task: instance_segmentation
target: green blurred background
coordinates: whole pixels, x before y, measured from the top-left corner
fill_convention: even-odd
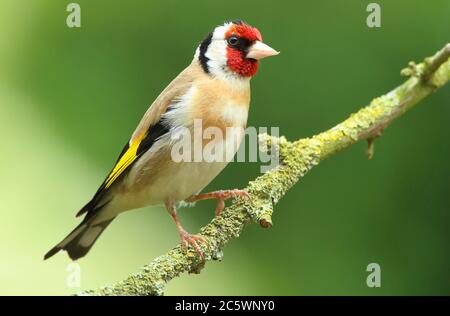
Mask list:
[[[0,165],[0,294],[71,294],[79,289],[66,286],[68,258],[64,252],[44,263],[42,255],[76,225],[75,213],[90,198],[106,175],[145,110],[158,94],[191,60],[198,42],[216,25],[228,19],[241,18],[258,27],[269,44],[282,52],[279,56],[262,62],[259,73],[252,81],[252,103],[249,126],[280,126],[280,133],[291,139],[308,136],[330,127],[369,102],[402,82],[399,72],[410,60],[419,61],[441,48],[450,38],[450,1],[377,1],[382,7],[382,28],[370,30],[366,25],[368,1],[175,1],[80,1],[82,25],[81,29],[70,29],[65,25],[67,1],[33,1],[1,0],[0,5],[0,131],[2,138]],[[377,142],[374,160],[368,161],[365,156],[365,144],[359,144],[325,162],[301,180],[275,208],[273,229],[265,231],[253,224],[224,250],[224,262],[209,263],[201,275],[185,275],[168,284],[166,295],[307,295],[318,294],[387,295],[450,294],[449,161],[450,87],[446,86],[388,128]],[[178,236],[171,220],[162,207],[152,207],[124,214],[111,225],[87,257],[80,260],[82,288],[92,288],[120,280],[178,243]],[[212,189],[243,187],[260,173],[258,163],[233,163],[207,188]],[[193,209],[180,210],[181,218],[188,230],[194,232],[213,217],[214,202],[201,202]],[[373,289],[366,286],[366,267],[371,261],[382,265],[381,288]]]

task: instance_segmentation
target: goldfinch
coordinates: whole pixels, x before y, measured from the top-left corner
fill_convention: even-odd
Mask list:
[[[216,216],[223,209],[225,200],[236,196],[247,197],[245,190],[230,190],[199,194],[223,169],[233,157],[239,147],[247,121],[250,99],[250,80],[257,72],[259,59],[279,54],[263,42],[259,30],[242,21],[231,21],[217,27],[198,45],[192,63],[178,75],[162,92],[148,109],[128,142],[123,149],[114,167],[93,197],[76,215],[86,215],[81,223],[64,239],[49,251],[43,258],[49,258],[61,250],[66,250],[72,261],[85,256],[100,235],[116,216],[125,211],[152,205],[164,204],[175,223],[179,233],[183,250],[192,245],[199,256],[203,256],[198,243],[206,241],[200,236],[189,234],[183,227],[177,217],[176,207],[181,201],[193,202],[206,199],[217,199]],[[200,122],[201,128],[215,127],[224,132],[225,138],[215,141],[215,148],[230,149],[230,142],[232,155],[217,161],[208,161],[204,158],[191,161],[174,161],[173,156],[174,140],[172,136],[182,129],[194,132],[195,121]],[[234,135],[227,133],[229,127],[238,128],[237,142],[233,142]]]

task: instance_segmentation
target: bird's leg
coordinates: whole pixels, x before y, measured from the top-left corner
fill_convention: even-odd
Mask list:
[[[219,216],[225,206],[225,200],[236,197],[242,197],[249,198],[248,192],[245,190],[234,189],[232,190],[223,190],[206,193],[202,194],[194,195],[185,200],[188,202],[193,202],[201,200],[212,199],[217,199],[217,203],[215,212],[216,216]]]
[[[203,253],[198,244],[199,241],[208,245],[206,240],[202,236],[189,234],[183,227],[177,216],[176,212],[175,203],[166,203],[167,210],[173,219],[179,233],[181,241],[181,245],[184,251],[187,251],[188,246],[191,245],[195,250],[198,255],[203,259],[204,259]]]

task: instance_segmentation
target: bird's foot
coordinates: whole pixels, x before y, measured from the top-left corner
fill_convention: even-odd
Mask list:
[[[249,199],[250,197],[246,190],[236,189],[230,190],[223,190],[206,193],[192,196],[185,201],[189,202],[193,202],[201,200],[210,199],[217,199],[217,203],[215,212],[216,216],[220,215],[225,206],[225,202],[224,201],[228,199],[237,197],[241,197]]]
[[[243,198],[250,199],[250,197],[247,191],[238,189],[234,189],[232,190],[225,190],[212,192],[210,193],[213,197],[217,199],[217,202],[215,212],[216,216],[220,216],[221,213],[225,206],[225,200],[227,200],[231,198],[241,197]]]
[[[208,245],[207,241],[203,237],[199,235],[195,235],[191,234],[184,230],[181,230],[180,233],[181,245],[183,250],[187,252],[189,245],[193,247],[198,256],[203,260],[204,260],[204,255],[199,245],[199,243],[204,243],[207,247]]]

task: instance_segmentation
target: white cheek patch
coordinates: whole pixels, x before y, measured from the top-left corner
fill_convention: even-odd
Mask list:
[[[226,66],[227,62],[226,51],[227,44],[225,39],[225,35],[229,27],[229,24],[224,24],[226,25],[216,27],[213,33],[212,38],[205,55],[209,59],[208,66],[216,69],[222,66]]]
[[[216,74],[220,72],[224,72],[227,65],[227,58],[226,54],[227,50],[227,44],[225,40],[213,39],[208,47],[207,51],[206,51],[205,55],[208,59],[208,67],[211,73]]]
[[[227,72],[227,58],[226,54],[227,50],[227,43],[225,39],[225,35],[230,25],[228,22],[227,24],[220,26],[216,27],[213,33],[212,38],[205,55],[208,59],[207,65],[210,72],[214,75],[219,76],[223,76],[224,73]]]

